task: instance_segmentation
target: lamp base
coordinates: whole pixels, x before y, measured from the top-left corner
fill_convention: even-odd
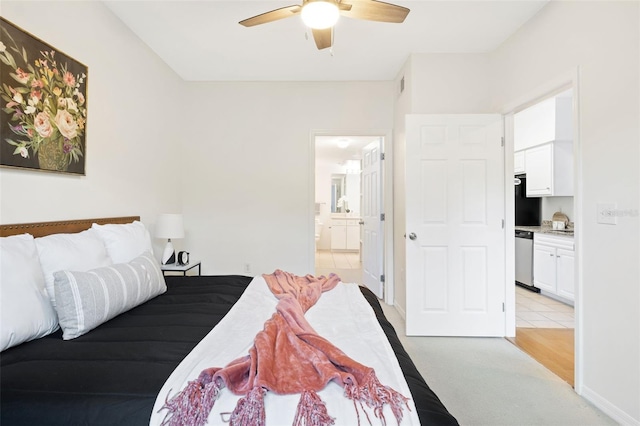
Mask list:
[[[175,251],[173,246],[171,242],[171,240],[169,240],[166,245],[163,252],[162,259],[162,264],[164,265],[168,264],[172,264],[176,262]]]

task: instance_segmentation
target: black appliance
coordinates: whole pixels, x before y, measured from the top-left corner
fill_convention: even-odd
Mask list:
[[[520,174],[515,176],[514,188],[515,192],[515,284],[536,292],[541,291],[533,285],[533,232],[527,230],[517,229],[518,226],[540,226],[541,222],[541,197],[526,197],[526,174]]]
[[[515,176],[515,181],[514,185],[515,189],[515,226],[540,226],[541,222],[541,197],[526,197],[526,174],[520,174]]]

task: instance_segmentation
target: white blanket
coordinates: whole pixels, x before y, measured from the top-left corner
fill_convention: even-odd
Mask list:
[[[359,290],[357,284],[339,283],[333,290],[323,293],[317,303],[304,315],[315,331],[355,360],[375,369],[379,381],[411,399],[410,391],[391,347],[370,306]],[[167,396],[171,397],[184,388],[189,381],[196,379],[202,370],[212,367],[223,367],[233,360],[247,354],[257,333],[262,330],[264,323],[274,314],[277,301],[262,276],[253,279],[239,300],[219,323],[185,358],[171,375],[157,397],[150,422],[151,425],[159,425],[167,414],[166,410],[159,411],[164,404]],[[326,404],[328,414],[335,419],[335,425],[353,426],[359,424],[353,401],[345,397],[343,388],[331,381],[325,389],[317,393]],[[300,395],[278,395],[268,391],[265,396],[266,425],[292,425]],[[224,424],[220,414],[232,412],[240,396],[234,395],[227,389],[223,389],[208,419],[208,425]],[[420,425],[414,404],[410,399],[408,411],[405,406],[402,425]],[[395,420],[390,408],[386,405],[384,414],[389,424],[394,424]],[[378,423],[371,409],[366,411],[374,425]],[[361,424],[368,424],[364,413],[360,412]]]

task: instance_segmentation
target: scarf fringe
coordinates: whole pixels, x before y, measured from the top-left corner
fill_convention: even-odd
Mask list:
[[[301,395],[300,401],[297,408],[293,424],[293,426],[327,426],[334,425],[334,419],[330,416],[328,414],[325,404],[316,392],[304,390]]]
[[[231,414],[230,422],[230,426],[265,426],[266,422],[265,418],[264,395],[267,391],[260,386],[256,386],[244,397],[239,400],[234,410]]]
[[[184,389],[169,400],[168,395],[164,405],[159,411],[167,408],[168,412],[160,426],[202,426],[206,424],[208,416],[212,409],[219,395],[220,387],[217,382],[213,379],[213,374],[208,374],[205,369],[196,380],[190,381]]]
[[[353,382],[345,383],[344,387],[347,398],[352,399],[358,412],[356,401],[362,405],[362,403],[373,409],[375,416],[381,420],[384,426],[387,423],[383,413],[384,406],[388,403],[399,425],[402,422],[404,405],[410,410],[408,403],[409,399],[393,389],[387,386],[381,384],[372,370],[364,379],[361,383],[357,385]]]

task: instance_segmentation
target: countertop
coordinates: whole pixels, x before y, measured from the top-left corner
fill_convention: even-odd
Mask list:
[[[515,226],[515,230],[520,230],[533,232],[538,233],[556,235],[571,237],[575,236],[574,235],[574,230],[572,221],[569,223],[569,227],[564,230],[553,230],[552,227],[551,221],[543,221],[542,226]]]

